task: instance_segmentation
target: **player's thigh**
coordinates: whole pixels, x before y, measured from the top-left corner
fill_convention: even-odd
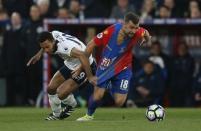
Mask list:
[[[98,85],[94,87],[93,97],[95,100],[99,100],[103,97],[105,92],[108,88],[109,82],[110,84],[110,79],[107,80],[99,84],[96,84]]]
[[[58,87],[57,92],[58,96],[60,99],[64,99],[71,93],[79,87],[79,84],[74,81],[74,80],[70,78],[71,79],[69,79],[65,81]]]
[[[114,100],[116,105],[120,107],[121,106],[124,104],[127,98],[127,94],[114,93]]]
[[[54,75],[50,81],[49,85],[48,86],[48,93],[55,92],[58,87],[65,81],[65,78],[63,76],[60,72],[61,71],[57,71]]]
[[[111,84],[112,86],[111,91],[113,94],[116,93],[123,94],[127,94],[129,89],[130,81],[130,80],[132,76],[132,71],[129,69],[127,69],[123,71],[117,75],[111,80]]]
[[[71,75],[71,79],[73,79],[76,83],[80,84],[79,85],[84,83],[85,81],[86,83],[87,78],[86,74],[84,70],[82,70],[79,75],[73,78],[72,77]],[[93,74],[95,75],[96,67],[96,65],[94,61],[90,66],[91,69]]]

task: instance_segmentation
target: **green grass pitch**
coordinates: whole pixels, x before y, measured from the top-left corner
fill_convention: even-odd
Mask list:
[[[166,116],[164,121],[160,122],[149,122],[145,117],[145,109],[129,109],[121,108],[123,109],[115,108],[99,108],[96,113],[94,121],[86,122],[75,122],[76,118],[84,115],[86,110],[87,109],[77,109],[72,115],[72,116],[62,121],[45,121],[44,119],[50,111],[50,109],[25,108],[24,108],[0,108],[0,131],[201,131],[201,109],[166,109]]]

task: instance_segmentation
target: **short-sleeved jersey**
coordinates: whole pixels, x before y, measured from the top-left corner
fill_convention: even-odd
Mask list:
[[[122,43],[118,44],[117,40],[119,32],[122,27],[122,25],[120,22],[109,27],[104,31],[100,33],[93,39],[97,46],[103,48],[102,52],[101,57],[98,63],[98,68],[96,74],[98,76],[99,76],[104,73],[103,72],[109,68],[114,71],[106,76],[110,77],[114,76],[119,73],[123,70],[127,68],[131,68],[132,60],[132,50],[133,46],[140,42],[141,42],[142,39],[145,33],[145,29],[140,27],[136,32],[132,38],[125,38]],[[117,61],[118,59],[118,63],[114,63]]]
[[[63,60],[64,58],[64,63],[68,68],[72,70],[76,69],[77,66],[80,65],[80,60],[77,58],[75,58],[71,57],[71,52],[73,48],[76,48],[78,50],[85,51],[86,47],[84,43],[79,40],[79,39],[73,36],[57,31],[53,31],[50,33],[52,33],[54,40],[55,38],[57,48],[55,52],[55,54],[58,54]],[[90,64],[94,63],[93,62],[93,59],[91,55],[89,58]]]

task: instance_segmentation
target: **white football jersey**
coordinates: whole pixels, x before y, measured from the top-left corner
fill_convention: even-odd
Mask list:
[[[71,52],[73,48],[76,48],[78,50],[85,51],[86,47],[84,43],[82,42],[77,38],[73,36],[57,31],[52,31],[51,34],[52,32],[53,37],[57,42],[57,51],[56,49],[55,54],[58,54],[63,60],[64,58],[64,63],[68,68],[72,70],[76,69],[77,66],[81,64],[80,60],[77,58],[75,58],[71,57]],[[93,59],[92,54],[89,58],[90,65],[91,64],[93,63]]]

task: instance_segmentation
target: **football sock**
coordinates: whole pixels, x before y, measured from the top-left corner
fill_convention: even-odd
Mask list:
[[[97,107],[100,105],[100,101],[96,101],[93,99],[93,95],[91,95],[91,97],[89,99],[88,106],[88,110],[87,115],[92,116],[94,113]]]
[[[57,94],[53,95],[48,94],[49,100],[50,105],[53,112],[53,115],[57,117],[59,117],[59,116],[61,112],[61,100],[59,99]]]
[[[65,99],[61,100],[62,103],[66,105],[73,106],[71,107],[76,107],[77,103],[75,99],[73,94],[69,94],[71,95],[68,95]]]

